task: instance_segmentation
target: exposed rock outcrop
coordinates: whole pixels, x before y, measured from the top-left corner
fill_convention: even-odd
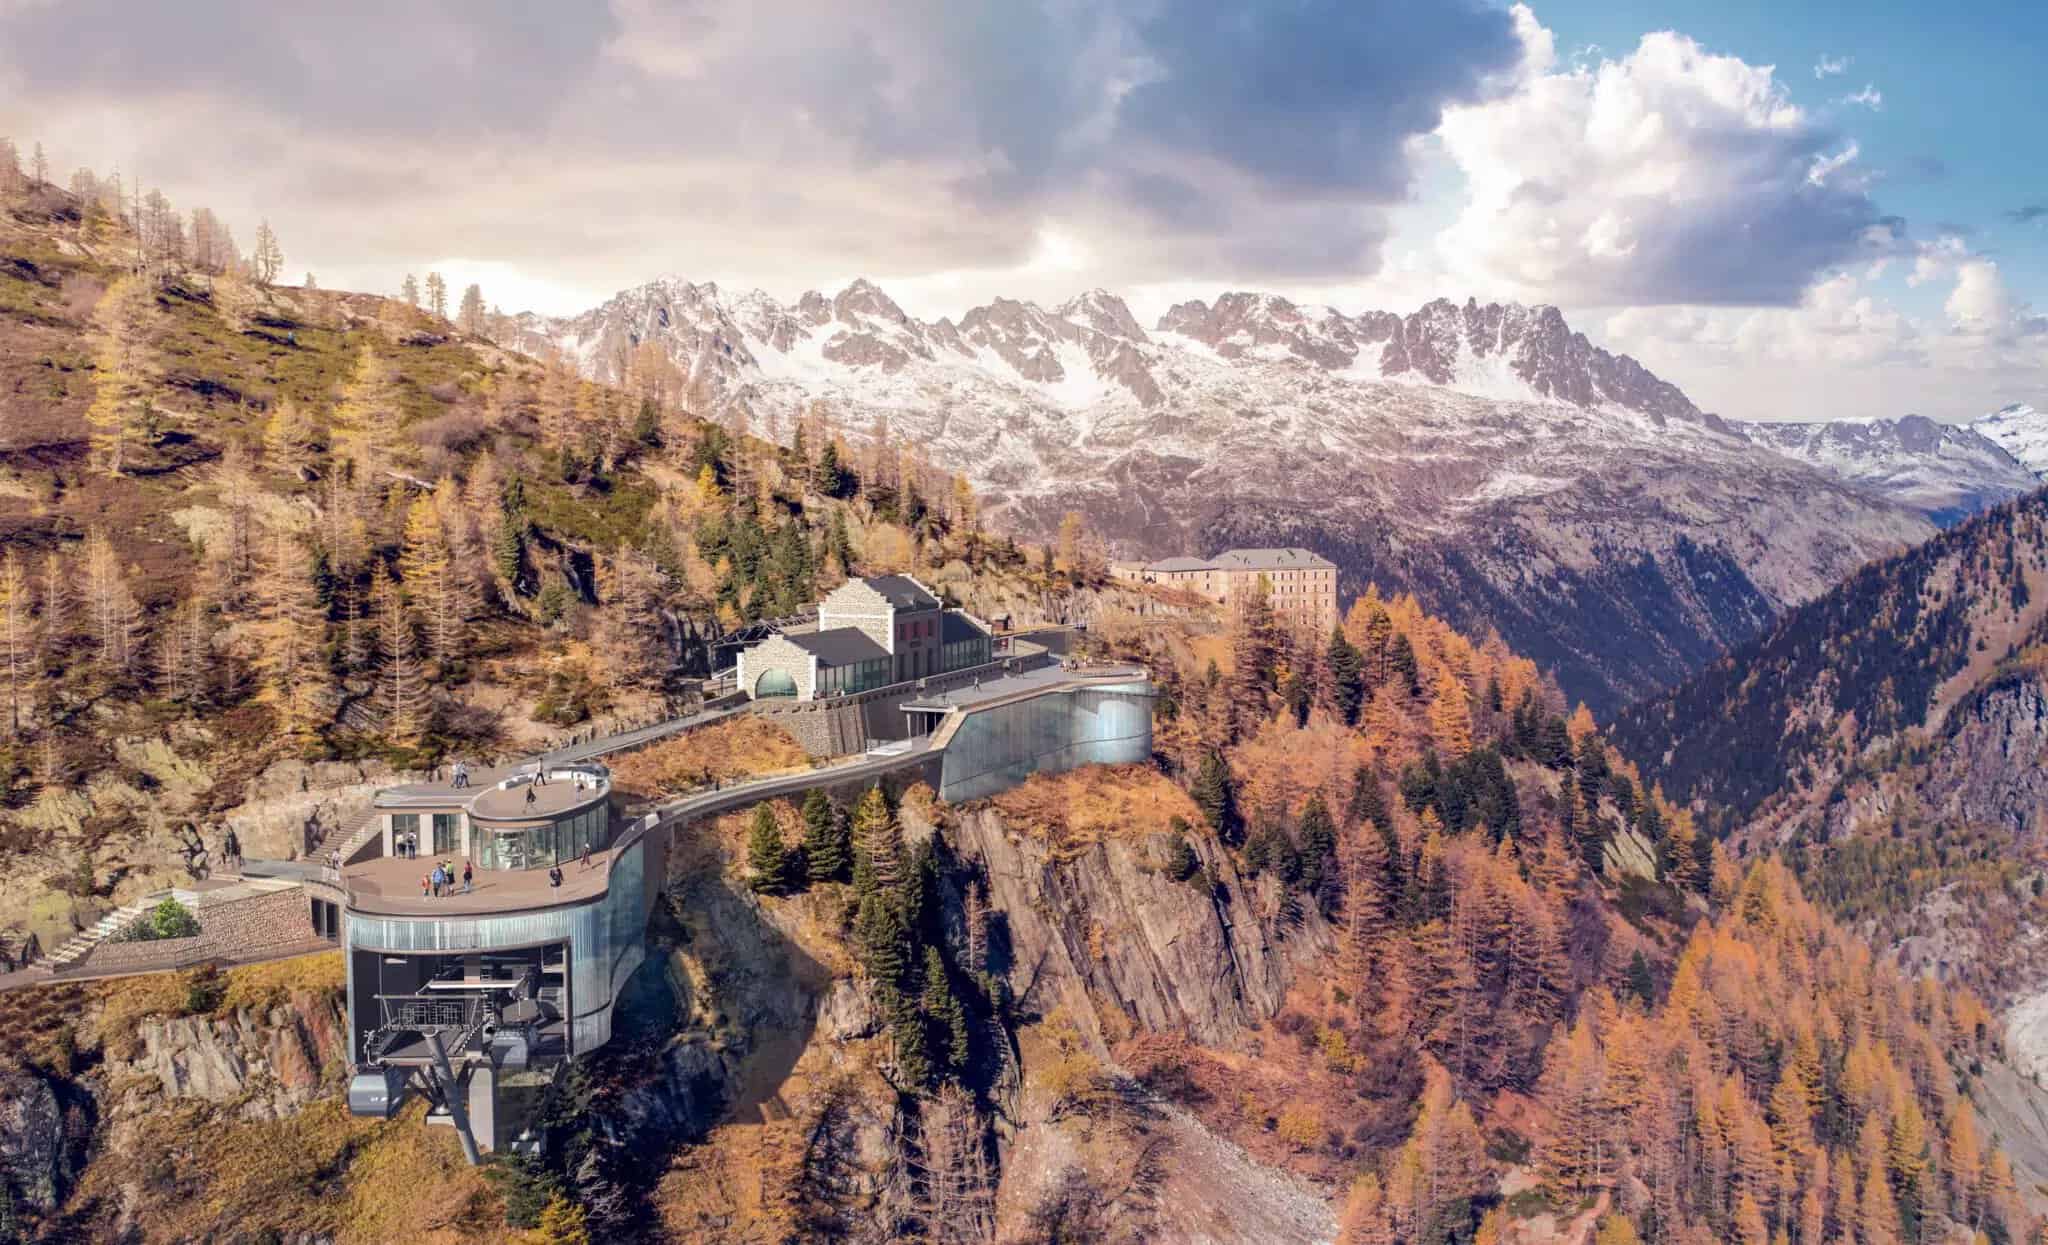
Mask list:
[[[952,817],[948,832],[957,853],[980,864],[986,874],[991,907],[1004,915],[1010,985],[1029,1010],[1044,1011],[1063,1004],[1096,1039],[1125,1035],[1135,1026],[1223,1046],[1279,1009],[1291,977],[1291,954],[1321,946],[1329,933],[1318,913],[1289,911],[1287,923],[1277,910],[1279,899],[1241,877],[1231,857],[1209,840],[1196,848],[1215,884],[1212,891],[1171,879],[1156,866],[1164,850],[1141,839],[1100,841],[1071,856],[1056,853],[1045,843],[1006,826],[997,811],[979,807]]]
[[[40,1213],[54,1209],[76,1172],[73,1165],[81,1138],[70,1135],[73,1127],[55,1085],[36,1071],[24,1068],[0,1068],[0,1187],[0,1197],[10,1190],[19,1203]]]
[[[279,1119],[314,1098],[329,1080],[338,1080],[346,1061],[345,1024],[339,1003],[329,994],[295,990],[287,1002],[261,1012],[246,1009],[220,1018],[200,1016],[145,1022],[136,1030],[141,1049],[130,1070],[155,1079],[165,1099],[193,1098],[224,1105],[239,1104],[240,1114],[253,1119]]]

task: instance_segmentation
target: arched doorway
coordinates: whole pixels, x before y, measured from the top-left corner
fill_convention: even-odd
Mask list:
[[[797,687],[794,678],[788,672],[777,669],[771,669],[762,673],[757,680],[754,690],[755,699],[785,697],[794,698],[797,694]]]

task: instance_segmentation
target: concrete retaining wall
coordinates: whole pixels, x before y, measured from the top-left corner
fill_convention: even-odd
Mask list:
[[[752,702],[749,710],[788,730],[812,757],[844,756],[862,752],[878,743],[907,738],[909,728],[901,706],[924,695],[972,685],[977,679],[991,680],[1007,672],[1033,669],[1051,662],[1050,656],[1019,656],[924,679],[888,685],[859,694],[818,701],[769,700]]]

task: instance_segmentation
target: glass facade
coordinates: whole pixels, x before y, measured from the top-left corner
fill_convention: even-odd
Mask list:
[[[470,918],[407,918],[368,916],[350,912],[344,926],[348,947],[399,953],[430,953],[522,948],[557,942],[569,943],[571,1052],[581,1054],[603,1045],[611,1035],[611,1009],[618,989],[644,959],[644,935],[647,913],[645,838],[630,843],[611,867],[606,895],[594,902],[533,912]],[[351,1016],[368,1015],[355,1000],[354,956],[350,957]]]
[[[433,813],[432,818],[432,852],[437,856],[457,853],[461,851],[460,830],[461,815],[450,813]]]
[[[945,673],[987,663],[992,660],[992,639],[985,635],[944,644],[941,662],[940,672]]]
[[[889,656],[844,666],[820,666],[818,670],[818,684],[814,696],[823,697],[853,694],[889,684],[892,680],[892,660]]]
[[[514,827],[477,826],[473,841],[479,867],[486,870],[513,870],[547,868],[558,863],[574,861],[586,851],[602,851],[609,843],[609,802],[599,804],[576,815],[546,825]]]
[[[420,818],[418,814],[408,813],[392,813],[390,817],[392,838],[394,847],[408,835],[417,836],[420,829]],[[422,842],[421,846],[424,850],[428,846]]]
[[[940,797],[953,802],[983,798],[1015,785],[1037,772],[1057,772],[1092,763],[1115,764],[1143,762],[1151,755],[1151,685],[1142,682],[1038,696],[966,714],[945,750],[941,768]]]

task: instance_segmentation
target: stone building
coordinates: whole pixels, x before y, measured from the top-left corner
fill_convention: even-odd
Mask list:
[[[737,686],[754,699],[790,698],[812,700],[854,695],[892,684],[905,683],[989,663],[993,657],[993,639],[986,627],[961,610],[947,609],[936,595],[910,576],[894,575],[848,581],[820,601],[816,630],[787,630],[741,651],[737,663]]]
[[[1263,581],[1275,614],[1291,623],[1326,632],[1338,622],[1336,565],[1309,550],[1296,547],[1225,550],[1212,558],[1172,557],[1135,567],[1123,563],[1114,568],[1120,576],[1140,582],[1156,583],[1186,589],[1226,605],[1242,600]]]

